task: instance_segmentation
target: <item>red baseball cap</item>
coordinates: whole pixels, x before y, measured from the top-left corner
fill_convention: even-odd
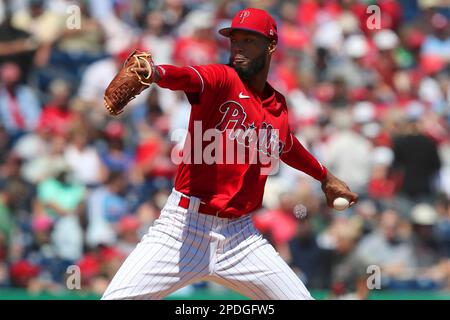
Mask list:
[[[219,33],[225,37],[229,37],[232,30],[243,30],[255,32],[260,34],[272,40],[278,41],[277,28],[276,22],[273,17],[269,15],[266,11],[260,9],[252,8],[245,8],[247,9],[240,10],[234,17],[231,24],[231,27],[220,29]]]

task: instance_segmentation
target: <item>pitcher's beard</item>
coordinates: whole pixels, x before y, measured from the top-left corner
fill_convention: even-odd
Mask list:
[[[249,62],[247,67],[243,67],[239,66],[233,64],[232,58],[230,56],[229,65],[235,69],[241,79],[243,79],[248,80],[262,70],[265,66],[265,57],[266,53],[262,51],[261,55],[258,56]]]

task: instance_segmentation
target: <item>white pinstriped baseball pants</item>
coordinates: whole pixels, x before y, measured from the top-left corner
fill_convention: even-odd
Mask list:
[[[189,210],[178,206],[181,194],[174,189],[160,215],[160,216],[131,254],[127,258],[114,277],[101,299],[161,299],[173,292],[187,285],[204,280],[213,281],[240,293],[248,298],[260,300],[298,300],[313,299],[302,282],[268,242],[255,228],[250,215],[235,219],[228,219],[197,213],[198,206],[200,202],[199,198],[191,197]]]

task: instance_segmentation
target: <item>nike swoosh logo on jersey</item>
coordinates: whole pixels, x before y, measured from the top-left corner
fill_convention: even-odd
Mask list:
[[[244,95],[241,91],[239,94],[239,98],[242,99],[248,99],[251,97],[246,95]]]

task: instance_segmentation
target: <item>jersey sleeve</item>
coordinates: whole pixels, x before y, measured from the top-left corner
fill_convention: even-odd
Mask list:
[[[205,65],[191,66],[190,68],[195,71],[200,80],[201,84],[201,88],[200,93],[209,92],[215,92],[216,90],[225,89],[229,84],[230,80],[230,76],[227,69],[226,65],[213,64],[215,65]]]

